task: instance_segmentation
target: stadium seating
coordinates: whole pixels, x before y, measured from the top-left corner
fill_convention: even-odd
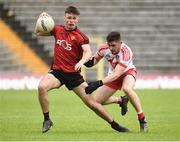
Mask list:
[[[36,0],[9,0],[11,1],[4,0],[0,0],[1,3],[2,1],[5,5],[5,7],[10,8],[11,12],[15,13],[17,19],[21,21],[22,25],[26,26],[28,32],[32,32],[34,28],[36,19],[41,12],[45,11],[51,14],[54,18],[57,24],[62,24],[63,22],[64,9],[70,5],[74,5],[80,8],[81,16],[79,26],[82,31],[86,33],[90,36],[99,36],[104,39],[105,37],[110,31],[115,30],[120,31],[122,36],[123,41],[127,43],[131,47],[134,52],[134,57],[135,63],[140,73],[180,73],[180,39],[180,18],[179,20],[180,12],[180,1],[176,0],[145,0],[147,1],[141,0],[136,1],[134,0],[92,0],[88,1],[82,0]],[[49,51],[51,56],[53,52],[53,38],[48,38],[39,38],[39,43],[40,43],[45,45],[45,49]],[[96,48],[93,47],[93,51],[95,52]]]
[[[26,69],[25,70],[25,65],[24,65],[19,61],[17,57],[14,56],[11,52],[12,51],[9,51],[5,44],[0,40],[0,45],[1,43],[0,50],[0,72],[6,72],[10,73],[11,72],[15,72],[15,70],[18,74],[18,72],[21,73],[26,73],[31,72],[29,71]]]

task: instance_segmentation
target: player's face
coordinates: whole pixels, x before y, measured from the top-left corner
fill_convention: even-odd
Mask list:
[[[66,13],[64,17],[64,22],[66,30],[72,30],[76,28],[78,22],[79,16],[71,13],[72,14]]]
[[[108,42],[108,44],[109,48],[113,55],[114,54],[118,54],[120,50],[121,44],[121,42],[119,41],[111,41],[113,42]]]

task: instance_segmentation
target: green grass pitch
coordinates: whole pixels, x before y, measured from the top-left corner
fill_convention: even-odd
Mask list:
[[[129,128],[132,131],[129,133],[119,133],[111,129],[109,125],[105,121],[100,118],[93,112],[86,107],[81,101],[72,91],[70,92],[66,89],[63,88],[58,90],[50,91],[49,95],[50,103],[50,112],[54,125],[51,130],[47,133],[43,134],[41,132],[42,122],[43,118],[37,97],[37,91],[24,91],[20,90],[18,91],[12,90],[4,91],[0,91],[0,141],[9,141],[13,140],[20,141],[57,141],[55,140],[62,141],[174,141],[180,140],[180,90],[137,90],[137,94],[138,93],[142,102],[143,108],[146,115],[148,119],[149,125],[149,133],[139,133],[139,127],[136,114],[131,104],[128,104],[129,110],[126,116],[121,116],[119,109],[117,105],[113,105],[105,106],[111,115],[121,124]],[[116,95],[124,95],[120,92],[117,92]]]

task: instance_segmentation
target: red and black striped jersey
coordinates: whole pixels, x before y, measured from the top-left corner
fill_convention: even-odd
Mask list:
[[[89,38],[77,28],[73,30],[70,31],[66,30],[64,26],[60,25],[56,25],[53,30],[52,33],[53,34],[55,39],[54,52],[54,57],[53,64],[51,68],[54,69],[58,70],[62,70],[65,72],[80,72],[76,70],[74,70],[75,65],[79,62],[79,61],[82,57],[83,53],[82,46],[84,44],[89,44]]]

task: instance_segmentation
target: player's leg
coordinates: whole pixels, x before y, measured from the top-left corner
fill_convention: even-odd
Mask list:
[[[113,103],[118,104],[121,109],[121,115],[125,115],[126,114],[128,110],[127,105],[129,100],[127,96],[112,96],[117,90],[117,89],[104,85],[103,86],[97,89],[96,94],[94,97],[96,101],[104,105],[113,104]]]
[[[124,95],[126,96],[112,96],[107,99],[104,103],[103,105],[112,104],[118,104],[119,106],[121,115],[125,115],[128,111],[128,104],[129,100],[128,96]]]
[[[38,88],[39,101],[41,106],[42,111],[44,116],[44,120],[43,125],[42,132],[47,132],[53,124],[49,117],[49,104],[48,95],[48,91],[54,88],[57,88],[61,86],[61,84],[59,80],[54,77],[55,76],[50,73],[47,73],[47,74],[43,76],[39,83]]]
[[[87,85],[87,83],[83,82],[85,83],[83,83],[78,86],[74,88],[73,89],[73,90],[81,99],[87,106],[91,109],[99,116],[110,124],[112,128],[120,132],[126,132],[130,131],[126,128],[122,126],[121,126],[113,120],[113,119],[106,110],[100,103],[96,102],[94,98],[92,97],[94,96],[88,95],[85,93],[85,88]]]
[[[110,104],[113,103],[117,103],[118,101],[118,97],[111,97],[117,90],[111,88],[105,85],[104,85],[100,87],[99,87],[96,92],[96,95],[94,97],[95,100],[100,103],[104,105]]]
[[[122,87],[122,90],[129,98],[137,113],[143,112],[142,111],[142,109],[139,97],[138,96],[134,90],[133,88],[135,83],[135,80],[133,76],[131,75],[127,75],[124,79]]]
[[[60,81],[56,78],[51,73],[47,73],[47,74],[43,76],[39,83],[38,88],[39,100],[43,113],[49,112],[49,106],[48,95],[48,91],[52,89],[60,87],[61,85]]]
[[[129,98],[131,103],[135,109],[137,113],[140,124],[140,130],[141,132],[145,132],[148,131],[147,124],[146,119],[145,121],[145,116],[143,112],[139,96],[137,94],[134,90],[133,88],[134,88],[135,83],[135,79],[132,75],[129,75],[125,76],[123,81],[122,90]]]

